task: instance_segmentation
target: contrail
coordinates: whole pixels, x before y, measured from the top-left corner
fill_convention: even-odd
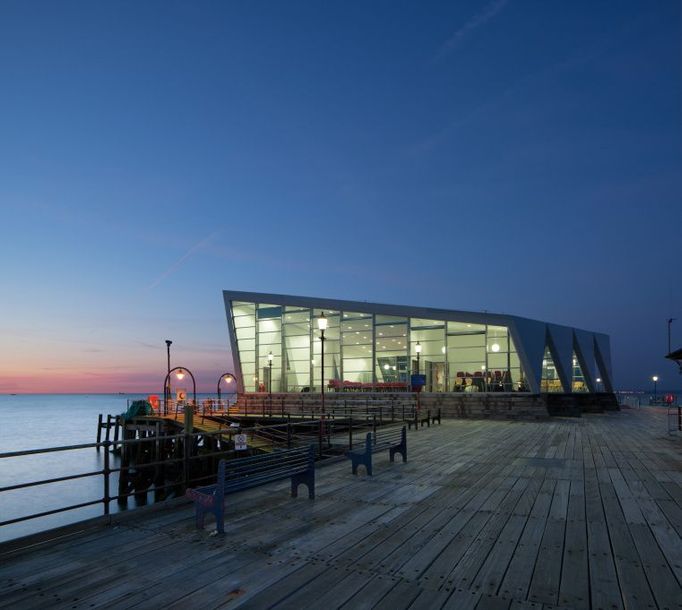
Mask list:
[[[189,250],[174,263],[163,273],[153,281],[150,284],[147,288],[149,290],[155,287],[168,277],[178,270],[186,260],[188,260],[191,256],[210,242],[219,232],[217,231],[212,233],[192,246]]]
[[[494,0],[484,9],[470,19],[451,36],[442,46],[435,59],[437,59],[448,53],[466,36],[476,29],[481,27],[501,11],[505,7],[509,0]]]

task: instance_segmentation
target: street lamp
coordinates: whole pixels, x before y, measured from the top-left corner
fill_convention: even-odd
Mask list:
[[[597,388],[597,392],[601,391],[600,390],[601,378],[597,377],[599,378],[596,378]]]
[[[417,356],[417,374],[421,373],[420,372],[420,356],[422,349],[422,347],[419,341],[418,341],[415,347],[415,351]]]
[[[219,378],[217,384],[218,404],[220,408],[221,396],[221,383],[224,379],[229,388],[233,382],[236,384],[236,380],[235,376],[231,373],[227,372],[222,374]]]
[[[656,375],[654,375],[653,377],[652,375],[652,380],[654,383],[654,400],[656,400],[657,396],[657,383],[659,379],[660,378]]]
[[[269,370],[268,382],[269,380],[268,387],[269,392],[270,396],[270,400],[271,399],[272,389],[272,368],[273,360],[274,356],[270,350],[267,357]]]
[[[323,414],[325,411],[325,401],[324,372],[324,352],[325,330],[327,329],[328,321],[323,312],[317,319],[317,324],[321,334],[321,409]]]
[[[171,373],[176,372],[176,376],[179,381],[185,378],[185,374],[189,374],[193,384],[193,405],[196,406],[196,384],[194,376],[190,370],[185,367],[175,367],[168,372],[164,380],[164,390],[168,389],[168,396],[170,396],[170,381]]]

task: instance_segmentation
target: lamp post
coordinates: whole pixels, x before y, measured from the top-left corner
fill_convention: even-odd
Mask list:
[[[656,400],[657,396],[657,382],[659,379],[660,378],[656,375],[654,375],[653,377],[652,375],[652,380],[654,383],[654,400]]]
[[[599,378],[596,378],[597,388],[597,392],[600,392],[601,378],[597,377]]]
[[[190,370],[185,367],[175,367],[169,371],[164,380],[164,390],[168,389],[168,396],[170,396],[170,378],[172,372],[177,371],[176,374],[177,379],[180,381],[185,378],[185,374],[189,374],[192,380],[193,386],[193,405],[196,405],[196,384],[194,376]]]
[[[221,383],[224,379],[226,384],[232,384],[234,381],[236,384],[236,378],[232,373],[226,372],[221,375],[218,380],[217,385],[218,404],[220,408],[221,396]]]
[[[417,356],[417,374],[421,373],[420,372],[420,356],[422,349],[422,347],[419,341],[418,341],[415,347],[415,351]]]
[[[325,411],[325,405],[324,368],[324,352],[325,330],[327,329],[328,321],[323,312],[321,314],[317,319],[318,328],[321,334],[321,409],[323,414]]]
[[[273,359],[274,357],[271,351],[270,351],[267,356],[269,370],[268,381],[268,389],[270,396],[270,402],[272,399],[272,369]]]

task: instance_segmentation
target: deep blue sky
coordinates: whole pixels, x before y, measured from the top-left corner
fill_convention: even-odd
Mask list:
[[[475,2],[39,2],[3,0],[0,4],[0,196],[4,287],[0,301],[0,391],[141,389],[162,383],[166,336],[174,339],[174,361],[196,369],[206,388],[228,365],[227,334],[221,291],[225,288],[512,313],[610,333],[617,387],[647,387],[651,374],[659,373],[662,387],[681,387],[681,377],[663,357],[666,350],[666,317],[676,317],[674,344],[682,347],[682,202],[681,23],[679,2],[502,0]]]

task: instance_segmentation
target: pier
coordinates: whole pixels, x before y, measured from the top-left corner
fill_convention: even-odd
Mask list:
[[[0,546],[0,605],[4,607],[109,608],[207,607],[282,608],[408,608],[545,609],[682,608],[682,438],[668,434],[664,410],[628,410],[543,421],[491,421],[451,420],[409,433],[409,463],[389,463],[386,455],[377,456],[374,476],[351,476],[349,462],[338,462],[318,469],[316,500],[288,497],[286,481],[227,497],[225,537],[216,537],[195,529],[192,506],[182,500],[109,517],[111,525],[72,527],[54,541],[38,536],[27,549],[11,543]]]

